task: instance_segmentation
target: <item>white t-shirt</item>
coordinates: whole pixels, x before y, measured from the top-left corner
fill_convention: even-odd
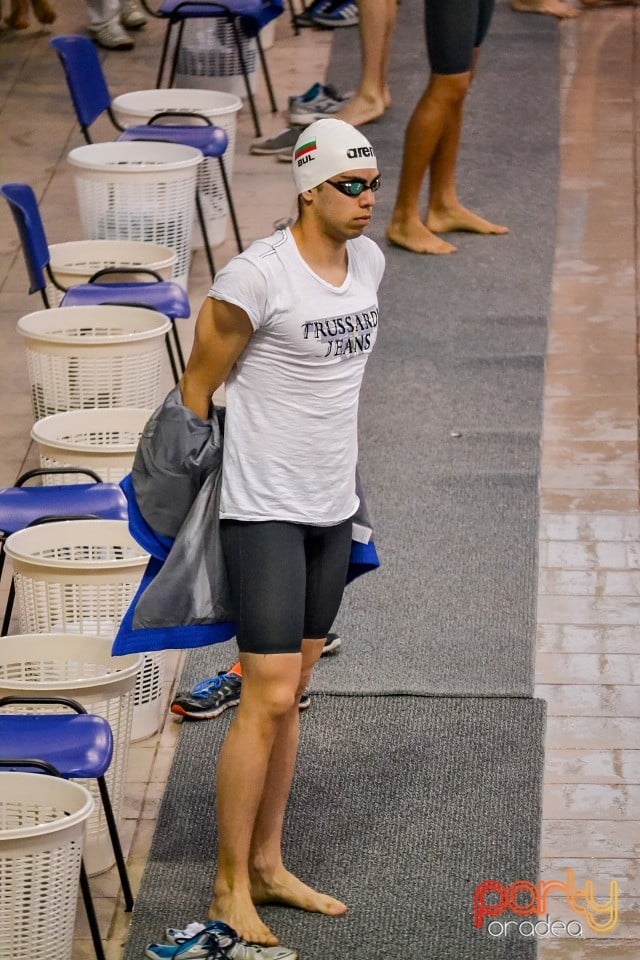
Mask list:
[[[255,242],[217,274],[208,296],[240,306],[247,314],[255,331],[226,381],[226,417],[220,517],[256,521],[275,520],[322,525],[337,524],[356,512],[355,471],[358,456],[357,425],[359,393],[366,360],[375,343],[378,323],[377,290],[384,271],[384,256],[376,244],[365,236],[347,242],[348,270],[344,283],[337,288],[314,273],[301,256],[289,229]]]

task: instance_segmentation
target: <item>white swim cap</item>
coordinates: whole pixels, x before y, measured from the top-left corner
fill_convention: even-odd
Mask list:
[[[297,194],[315,187],[339,173],[355,169],[378,169],[374,150],[369,141],[353,126],[336,118],[323,118],[313,123],[303,130],[296,143],[293,154],[293,172]]]

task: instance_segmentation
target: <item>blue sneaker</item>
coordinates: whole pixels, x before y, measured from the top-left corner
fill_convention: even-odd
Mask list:
[[[342,2],[333,3],[328,7],[312,14],[311,17],[313,24],[327,28],[335,28],[356,26],[359,22],[359,15],[358,6],[356,0],[342,0]]]
[[[148,960],[298,960],[298,953],[285,947],[264,947],[250,944],[238,937],[233,929],[219,920],[205,926],[199,933],[180,944],[149,944],[145,952]],[[188,929],[195,925],[189,925]]]
[[[233,673],[220,672],[214,677],[208,678],[196,684],[191,691],[177,693],[171,704],[171,712],[192,719],[208,719],[216,717],[229,708],[237,706],[240,700],[241,684],[241,677]]]
[[[315,24],[313,18],[315,14],[327,8],[332,6],[335,0],[314,0],[314,2],[308,6],[304,12],[296,15],[294,19],[296,23],[299,27],[311,27]]]
[[[327,85],[317,82],[310,87],[306,92],[300,95],[290,97],[288,103],[288,111],[289,121],[292,125],[305,126],[317,120],[333,115],[345,106],[349,99],[340,95],[331,85]],[[297,138],[292,143],[286,145],[292,154]]]

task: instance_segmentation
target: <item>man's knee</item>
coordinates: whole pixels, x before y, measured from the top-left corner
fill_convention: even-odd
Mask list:
[[[452,107],[456,106],[463,102],[471,85],[472,74],[468,72],[459,74],[447,75],[435,75],[432,77],[431,92],[432,96]]]
[[[252,715],[267,722],[276,722],[297,704],[297,682],[293,680],[274,682],[257,686],[249,686],[243,678],[243,689],[241,697],[245,699],[245,706],[249,707]]]

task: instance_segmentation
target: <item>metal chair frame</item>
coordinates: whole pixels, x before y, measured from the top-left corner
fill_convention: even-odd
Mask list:
[[[27,183],[7,183],[0,186],[0,193],[8,202],[22,242],[22,249],[30,282],[29,293],[39,292],[45,308],[50,309],[51,305],[46,291],[47,279],[59,290],[65,294],[62,303],[67,306],[107,304],[151,308],[166,314],[171,322],[171,331],[166,334],[165,343],[175,383],[186,366],[175,319],[190,317],[191,310],[187,294],[178,284],[164,280],[157,272],[146,268],[130,267],[104,268],[92,275],[87,283],[68,288],[60,283],[51,267],[47,237],[34,191]],[[120,283],[97,283],[107,275],[120,275],[129,273],[146,274],[153,278],[151,282]],[[170,332],[174,335],[172,345]]]
[[[262,133],[258,115],[242,48],[242,39],[240,31],[242,22],[250,23],[256,39],[256,44],[268,94],[272,113],[278,113],[276,101],[266,60],[259,33],[259,29],[275,18],[265,6],[263,14],[251,15],[243,12],[241,3],[234,4],[234,0],[203,0],[182,0],[166,11],[163,4],[154,9],[147,0],[141,0],[142,5],[150,16],[166,20],[167,24],[156,82],[156,88],[161,87],[169,52],[171,36],[177,25],[178,29],[169,71],[167,86],[171,87],[174,81],[186,21],[190,19],[204,18],[223,19],[231,25],[254,126],[256,137],[260,137]],[[279,16],[283,9],[281,5],[275,16]],[[205,11],[208,6],[211,10]]]
[[[80,128],[87,143],[93,143],[90,128],[97,118],[106,113],[115,129],[121,133],[118,141],[150,141],[167,142],[196,147],[208,158],[217,159],[239,253],[243,248],[231,190],[223,160],[228,142],[226,131],[212,123],[209,118],[197,112],[187,111],[163,111],[150,118],[148,123],[125,128],[118,121],[112,109],[112,97],[95,46],[89,38],[78,35],[53,37],[50,43],[61,61]],[[196,191],[196,210],[204,243],[204,249],[212,280],[215,275],[214,263],[199,191]],[[166,124],[156,125],[159,118],[186,119],[198,119],[205,127]]]
[[[97,783],[124,896],[126,912],[132,912],[134,905],[134,900],[109,793],[104,774],[96,772],[95,777]],[[79,703],[71,698],[61,697],[41,697],[34,695],[11,695],[0,698],[0,710],[5,706],[25,704],[57,705],[66,706],[78,715],[91,716],[92,723],[99,719],[108,728],[112,744],[112,736],[108,722],[103,718],[92,715]],[[81,862],[80,886],[97,960],[105,960],[105,956],[89,882],[84,862]],[[46,755],[38,757],[11,757],[0,756],[0,767],[11,769],[22,768],[26,769],[35,768],[64,779],[71,779],[64,771],[50,762]],[[59,714],[45,715],[55,729],[58,747],[67,733],[63,715]],[[34,744],[36,753],[40,754],[43,750],[42,743]],[[0,714],[0,731],[4,719]],[[107,758],[103,756],[101,767]],[[109,755],[107,767],[112,760]],[[54,721],[63,719],[63,723]]]
[[[23,491],[29,499],[33,499],[35,505],[32,511],[26,511],[26,515],[30,518],[27,523],[12,524],[10,529],[0,529],[0,579],[2,575],[6,557],[4,548],[7,537],[16,530],[41,523],[64,519],[125,519],[127,515],[126,501],[118,486],[113,484],[104,484],[96,472],[89,469],[70,467],[49,467],[30,470],[19,477],[13,487],[0,490],[0,509],[3,493],[21,488],[30,480],[42,475],[69,474],[85,475],[93,480],[95,484],[51,485],[46,487],[48,494],[46,506],[42,504],[42,486],[31,488],[32,496],[28,496],[29,487]],[[7,636],[15,601],[15,585],[12,577],[0,632],[0,636]],[[104,491],[113,492],[113,502],[101,507],[92,500],[87,501],[86,494],[98,483]],[[51,500],[54,496],[57,501],[69,500],[70,509],[57,509],[57,504],[52,504]],[[88,503],[93,512],[78,514],[78,507]]]

